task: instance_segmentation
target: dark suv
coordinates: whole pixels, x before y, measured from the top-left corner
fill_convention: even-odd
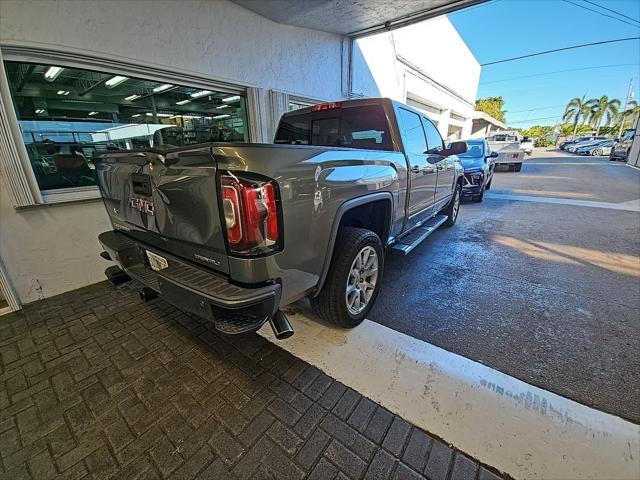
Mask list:
[[[620,160],[625,162],[628,158],[635,135],[635,129],[627,129],[623,135],[621,136],[619,141],[611,151],[609,159],[612,161]]]

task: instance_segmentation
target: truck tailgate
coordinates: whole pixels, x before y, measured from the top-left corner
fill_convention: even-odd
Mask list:
[[[216,173],[216,164],[208,147],[199,146],[195,148],[175,150],[165,154],[160,151],[135,151],[107,153],[98,160],[96,169],[98,180],[105,206],[115,229],[126,233],[132,237],[151,246],[228,274],[229,269],[218,201]]]
[[[489,146],[491,150],[498,153],[498,157],[495,159],[495,163],[515,163],[522,162],[524,156],[523,152],[520,148],[520,143],[518,142],[511,143],[497,142],[489,142]]]

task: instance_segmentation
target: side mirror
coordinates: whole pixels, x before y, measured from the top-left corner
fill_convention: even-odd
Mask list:
[[[497,158],[499,155],[499,153],[495,151],[492,151],[488,156],[487,158]]]
[[[440,155],[447,157],[453,155],[458,155],[467,152],[467,144],[461,140],[456,142],[452,142],[446,149],[439,151]]]

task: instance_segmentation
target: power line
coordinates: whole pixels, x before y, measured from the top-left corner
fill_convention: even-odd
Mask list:
[[[630,25],[638,29],[638,25],[628,22],[620,18],[612,16],[597,10],[592,9],[583,5],[573,2],[569,0],[562,0],[579,8],[580,8],[593,12],[605,17],[611,18],[618,21],[628,25]]]
[[[506,113],[512,114],[515,113],[529,112],[533,111],[549,109],[561,107],[563,107],[566,105],[553,105],[555,106],[541,107],[527,109],[515,111],[510,110],[504,112]]]
[[[490,4],[494,4],[502,0],[490,0],[485,2],[465,8],[448,13],[447,16],[451,16],[462,13],[465,13],[477,8],[486,6]]]
[[[549,75],[553,74],[571,72],[603,68],[609,68],[627,66],[636,66],[640,65],[639,63],[630,63],[628,64],[618,64],[584,67],[547,72],[515,77],[510,77],[512,78],[483,82],[482,81],[479,83],[485,85],[489,84],[505,82],[515,80]]]
[[[524,55],[490,62],[485,63],[481,64],[482,67],[497,64],[538,56],[557,52],[586,47],[607,44],[629,41],[634,40],[639,40],[640,37],[630,37],[626,38],[609,40],[577,45],[539,52]]]
[[[600,8],[616,14],[640,24],[640,20],[634,18],[626,15],[617,11],[588,0],[582,0],[585,2],[591,4]]]
[[[519,123],[525,123],[537,121],[553,119],[561,118],[563,116],[561,115],[557,115],[559,116],[544,117],[522,120],[512,121],[508,121],[504,123],[510,124]]]

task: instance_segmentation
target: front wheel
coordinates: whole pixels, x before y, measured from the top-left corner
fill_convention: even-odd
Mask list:
[[[603,151],[600,149],[595,149],[592,153],[593,156],[601,156],[603,155]]]
[[[448,205],[442,212],[443,214],[447,215],[447,219],[443,224],[448,227],[452,227],[456,222],[459,210],[462,188],[460,184],[456,184],[456,186],[453,197]]]
[[[340,230],[334,249],[328,274],[322,289],[316,297],[310,299],[312,306],[317,314],[325,320],[335,325],[347,328],[353,328],[363,321],[375,302],[380,289],[384,263],[384,255],[381,241],[375,233],[365,229],[349,227],[345,227]]]
[[[483,186],[481,189],[480,193],[472,196],[472,198],[473,202],[478,203],[482,202],[484,197],[484,193],[486,188],[486,186]]]

